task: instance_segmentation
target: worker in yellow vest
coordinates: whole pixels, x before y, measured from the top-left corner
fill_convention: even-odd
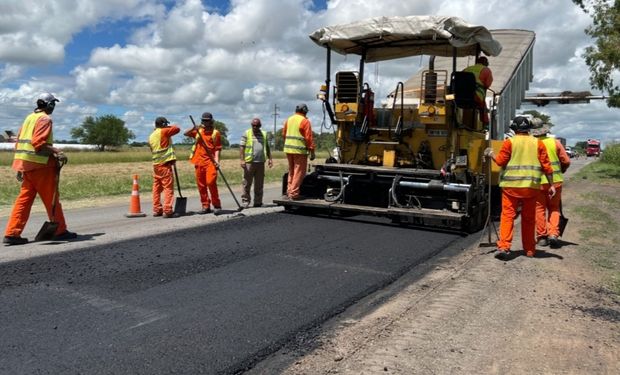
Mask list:
[[[463,71],[473,73],[476,80],[476,94],[474,99],[480,113],[480,121],[484,124],[488,124],[489,122],[488,110],[486,104],[486,92],[493,82],[493,77],[491,69],[488,67],[489,63],[487,57],[483,56],[478,56],[475,64],[464,69]]]
[[[32,205],[38,193],[41,198],[49,216],[58,225],[52,240],[57,241],[71,240],[77,238],[77,233],[68,231],[57,189],[57,180],[61,165],[68,160],[61,150],[53,146],[53,131],[51,115],[55,108],[55,104],[60,101],[51,93],[42,93],[36,101],[37,108],[27,117],[19,131],[12,168],[17,172],[17,177],[21,184],[21,190],[15,202],[6,227],[3,243],[7,245],[18,245],[27,243],[28,239],[21,236],[29,217]],[[52,205],[55,209],[52,216]]]
[[[300,188],[306,174],[308,153],[311,161],[315,159],[315,146],[313,140],[313,135],[310,121],[306,117],[308,110],[307,104],[302,103],[296,106],[295,114],[291,116],[285,121],[283,129],[284,151],[287,155],[288,165],[287,198],[294,200],[303,199],[300,193]]]
[[[242,201],[245,208],[249,207],[251,200],[251,187],[254,182],[254,207],[261,207],[263,203],[263,191],[265,171],[265,161],[271,169],[273,163],[266,132],[261,130],[262,123],[258,117],[251,120],[251,128],[246,130],[240,141],[240,155],[241,161],[240,165],[243,170],[243,179],[242,184],[243,188]]]
[[[540,140],[545,145],[553,170],[553,185],[556,191],[554,197],[548,194],[551,185],[544,175],[541,182],[541,188],[537,197],[536,210],[536,236],[538,245],[543,246],[549,246],[553,248],[559,247],[558,237],[560,236],[560,230],[559,228],[560,218],[561,195],[563,179],[563,173],[567,170],[570,165],[570,158],[559,140],[549,136],[550,130],[549,125],[545,124],[537,129],[533,129],[532,134]]]
[[[497,165],[504,168],[500,176],[500,186],[502,190],[502,208],[500,222],[500,229],[496,257],[501,260],[510,260],[513,235],[513,229],[518,207],[521,206],[521,231],[522,243],[526,256],[534,257],[536,252],[535,223],[536,199],[538,195],[543,174],[551,181],[553,181],[553,170],[544,144],[529,134],[531,123],[526,117],[518,116],[513,120],[516,136],[505,140],[496,158],[491,148],[487,148],[483,154],[492,159]],[[555,194],[555,189],[552,185],[547,193],[552,196]]]
[[[180,132],[180,127],[171,124],[165,117],[157,117],[155,121],[155,130],[149,135],[149,145],[152,153],[153,173],[152,202],[153,200],[153,216],[162,216],[165,218],[172,218],[179,215],[173,212],[174,187],[173,172],[173,167],[176,162],[176,157],[172,142],[172,136]],[[164,195],[164,201],[162,206],[161,199],[162,191]]]

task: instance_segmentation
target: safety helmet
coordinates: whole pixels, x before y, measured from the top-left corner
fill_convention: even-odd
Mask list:
[[[532,129],[532,135],[538,137],[546,135],[550,133],[551,129],[549,125],[550,124],[544,124],[538,128]]]
[[[212,121],[213,119],[213,115],[209,112],[204,112],[201,117],[201,120],[204,121]]]
[[[489,65],[488,58],[484,56],[481,56],[476,59],[476,63],[483,64],[481,65],[487,66]]]
[[[532,127],[530,122],[527,117],[522,116],[518,116],[514,118],[512,122],[511,127],[515,132],[520,133],[524,133],[528,132],[531,128]]]
[[[46,92],[39,95],[37,99],[37,108],[39,109],[43,109],[46,113],[51,114],[53,111],[55,107],[55,102],[59,102],[59,98],[58,100],[53,94],[49,93]]]
[[[303,113],[304,115],[308,113],[308,108],[306,104],[305,103],[301,103],[296,106],[295,111],[297,113]]]
[[[166,127],[166,126],[171,123],[164,117],[157,117],[155,121],[155,126],[159,128],[162,127]]]
[[[253,118],[251,122],[251,126],[255,126],[260,127],[262,126],[262,124],[259,118]]]

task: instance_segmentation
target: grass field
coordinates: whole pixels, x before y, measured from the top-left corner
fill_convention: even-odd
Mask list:
[[[152,165],[150,161],[151,154],[147,148],[107,152],[79,151],[66,152],[70,162],[63,167],[60,182],[61,201],[82,200],[91,200],[99,198],[118,196],[128,197],[132,188],[132,176],[138,173],[141,192],[150,191],[152,184]],[[15,178],[15,173],[11,168],[13,157],[13,152],[0,152],[0,208],[6,208],[12,205],[20,189],[20,185]],[[178,159],[177,166],[182,192],[186,195],[192,195],[197,192],[194,175],[194,166],[188,162],[189,148],[182,146],[176,150]],[[239,152],[236,148],[222,151],[221,158],[221,169],[230,185],[240,185],[242,178],[242,173],[239,163]],[[274,167],[266,170],[266,183],[279,182],[287,169],[285,154],[281,152],[274,152]],[[217,184],[225,189],[224,184],[220,179]]]

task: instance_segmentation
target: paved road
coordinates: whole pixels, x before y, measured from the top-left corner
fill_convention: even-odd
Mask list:
[[[302,332],[328,319],[368,294],[389,284],[423,260],[462,238],[458,235],[405,228],[373,222],[372,217],[365,220],[342,220],[286,214],[278,207],[244,210],[243,216],[232,211],[218,217],[197,215],[168,220],[150,217],[134,219],[123,218],[125,206],[68,211],[67,216],[72,228],[80,233],[79,240],[71,243],[34,243],[23,246],[0,248],[0,374],[69,373],[106,374],[235,373],[253,364]],[[34,216],[28,236],[35,232],[44,218]],[[228,196],[225,207],[235,207]],[[270,195],[278,194],[278,189],[271,189]],[[190,210],[198,203],[190,200]]]

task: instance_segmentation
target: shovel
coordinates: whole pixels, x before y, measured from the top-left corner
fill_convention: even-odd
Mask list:
[[[44,223],[35,237],[35,241],[47,241],[52,240],[55,234],[58,227],[59,223],[55,221],[55,213],[57,194],[58,196],[59,185],[60,171],[63,166],[58,166],[56,171],[55,186],[55,190],[53,195],[51,215],[49,217],[49,221],[44,222]]]
[[[216,164],[216,168],[223,180],[238,207],[238,212],[242,211],[244,209],[243,208],[237,199],[233,191],[227,181],[224,175],[219,166],[219,164]],[[202,145],[209,156],[214,163],[215,159],[205,143],[201,136],[200,137],[199,135],[198,140]],[[192,116],[190,115],[190,119],[194,126],[196,128],[196,124]]]
[[[179,179],[176,164],[173,164],[173,168],[179,195],[179,197],[177,197],[175,201],[174,212],[180,215],[186,215],[187,198],[182,196]]]
[[[562,205],[560,201],[560,211],[559,230],[560,236],[562,236],[566,227],[568,223],[569,219],[564,216],[562,210]]]

